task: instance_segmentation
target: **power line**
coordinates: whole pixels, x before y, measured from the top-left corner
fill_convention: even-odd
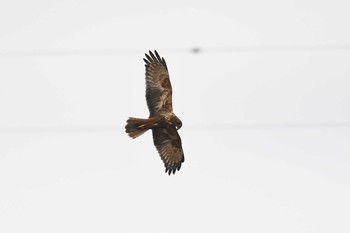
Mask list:
[[[168,53],[192,53],[196,54],[205,53],[226,53],[249,52],[275,52],[298,51],[315,51],[338,50],[350,50],[350,44],[326,44],[322,45],[272,45],[250,46],[236,46],[214,47],[203,47],[181,48],[165,48],[160,50],[165,51]],[[148,51],[137,49],[34,49],[30,50],[22,49],[4,49],[0,51],[0,56],[12,56],[16,57],[23,56],[99,56],[106,55],[108,56],[113,55],[134,54],[138,54],[143,53]]]
[[[206,48],[202,48],[203,52],[222,52],[222,53],[226,52],[230,53],[235,52],[274,52],[297,51],[307,51],[312,50],[312,51],[335,50],[350,50],[350,44],[338,44],[340,45],[332,44],[325,44],[323,45],[273,45],[251,46],[235,46],[222,48],[218,47]],[[199,52],[202,50],[199,48],[195,48],[194,47],[193,52]]]
[[[0,133],[61,133],[74,132],[79,133],[79,132],[83,133],[94,132],[112,132],[124,130],[122,127],[114,126],[67,126],[57,127],[51,126],[46,127],[44,126],[38,127],[40,126],[36,126],[32,127],[0,127]]]
[[[239,130],[274,129],[311,129],[334,128],[350,128],[350,122],[344,122],[340,123],[263,123],[241,124],[234,124],[212,125],[200,125],[186,126],[186,130]],[[63,127],[0,127],[0,133],[87,133],[110,132],[120,132],[126,130],[121,126],[65,126],[67,127],[61,126]]]
[[[306,129],[327,128],[350,128],[350,122],[332,123],[322,122],[324,123],[294,123],[290,122],[288,123],[262,123],[240,124],[233,124],[211,125],[206,125],[205,127],[197,126],[193,126],[188,128],[198,130],[202,129],[205,130],[211,130],[216,129],[220,130],[224,129],[231,130],[236,130],[240,129],[245,130],[253,129],[251,130],[258,129]]]
[[[128,50],[106,49],[42,49],[30,50],[8,49],[6,50],[0,50],[0,56],[15,56],[13,57],[20,56],[91,56],[112,55],[131,54],[135,54],[142,53],[142,51],[136,50]]]

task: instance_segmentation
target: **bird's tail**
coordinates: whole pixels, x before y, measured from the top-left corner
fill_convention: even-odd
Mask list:
[[[135,138],[141,135],[146,132],[149,128],[144,126],[148,125],[149,119],[143,119],[130,117],[127,121],[127,123],[125,127],[125,131],[131,138]]]

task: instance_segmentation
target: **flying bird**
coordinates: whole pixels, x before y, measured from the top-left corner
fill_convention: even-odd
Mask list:
[[[184,161],[184,154],[180,137],[178,131],[182,126],[181,120],[174,114],[172,104],[172,88],[169,77],[167,65],[163,57],[161,58],[156,50],[153,53],[149,50],[149,55],[145,54],[146,58],[144,58],[146,70],[145,74],[146,78],[146,100],[150,115],[148,119],[129,117],[125,129],[126,133],[132,138],[136,138],[149,130],[152,130],[154,144],[164,164],[166,173],[173,174],[180,169],[182,164]]]

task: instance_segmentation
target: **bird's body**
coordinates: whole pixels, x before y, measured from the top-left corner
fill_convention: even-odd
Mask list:
[[[184,154],[182,148],[181,139],[177,131],[182,127],[182,121],[173,113],[172,102],[172,88],[169,77],[168,69],[164,58],[161,58],[156,50],[154,54],[153,54],[150,50],[149,55],[145,53],[146,59],[144,59],[146,66],[146,96],[147,104],[150,114],[148,119],[135,118],[131,117],[128,119],[125,127],[126,131],[130,137],[135,138],[143,134],[148,130],[152,130],[154,144],[164,163],[166,170],[165,170],[169,175],[180,169],[181,165],[184,161]]]

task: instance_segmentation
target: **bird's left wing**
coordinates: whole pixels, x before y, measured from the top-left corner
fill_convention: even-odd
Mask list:
[[[184,155],[181,142],[181,139],[175,127],[173,126],[169,126],[165,128],[157,128],[153,129],[153,138],[154,144],[160,156],[164,163],[165,167],[165,172],[169,174],[174,173],[181,168],[181,165],[184,161]]]

